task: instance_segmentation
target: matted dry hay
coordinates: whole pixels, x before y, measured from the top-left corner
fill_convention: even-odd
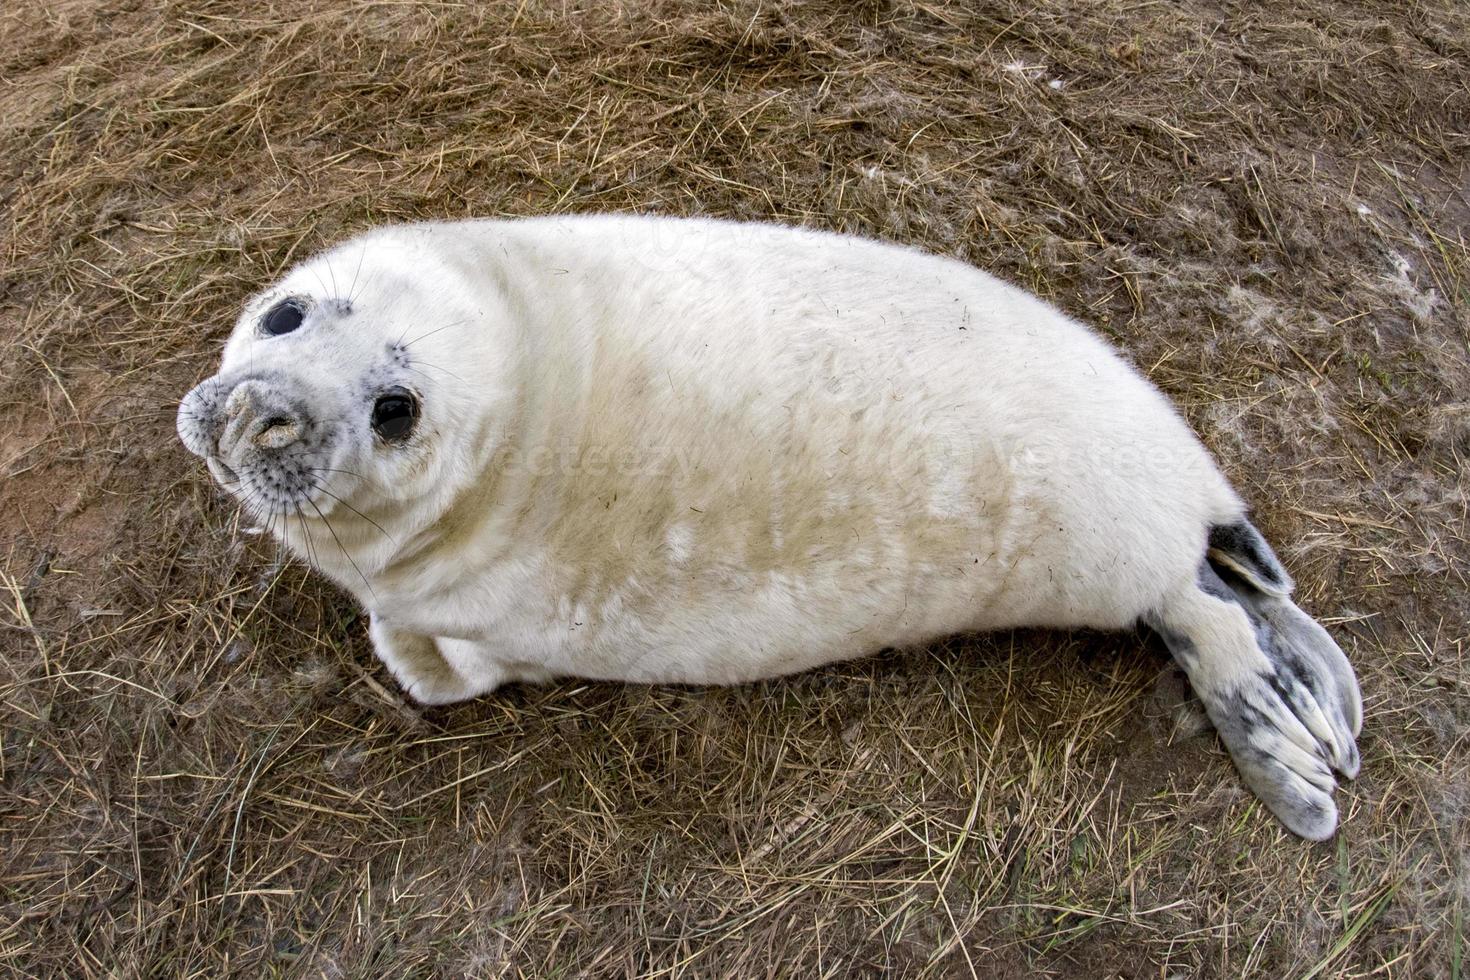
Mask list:
[[[941,2],[237,2],[214,0],[17,0],[0,11],[0,595],[0,964],[16,976],[647,976],[1460,977],[1470,885],[1465,456],[1470,449],[1470,198],[1470,6],[1458,0],[1407,3],[1079,0]],[[428,712],[408,705],[370,655],[354,605],[246,530],[172,437],[172,404],[211,368],[238,301],[313,248],[385,220],[627,209],[779,220],[888,238],[964,258],[1037,290],[1100,328],[1176,400],[1224,463],[1301,583],[1304,605],[1328,623],[1359,668],[1366,698],[1363,776],[1342,790],[1343,832],[1322,846],[1290,838],[1243,788],[1156,641],[1147,636],[1020,633],[967,638],[763,684],[713,690],[561,682]]]

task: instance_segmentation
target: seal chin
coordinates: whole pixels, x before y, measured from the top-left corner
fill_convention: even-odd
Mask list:
[[[239,484],[238,473],[219,457],[214,455],[208,455],[206,459],[206,465],[213,478],[222,486],[229,487]]]

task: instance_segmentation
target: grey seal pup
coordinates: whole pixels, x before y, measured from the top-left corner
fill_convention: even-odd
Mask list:
[[[583,216],[416,224],[375,229],[302,263],[244,306],[215,374],[186,394],[178,413],[178,435],[221,485],[286,546],[350,592],[368,610],[373,649],[413,699],[434,704],[476,697],[510,681],[569,676],[638,682],[739,683],[968,631],[1026,626],[1124,628],[1143,622],[1160,634],[1187,675],[1247,784],[1294,833],[1323,840],[1336,829],[1335,774],[1356,775],[1362,702],[1352,667],[1326,631],[1292,602],[1293,583],[1208,453],[1162,394],[1088,329],[1031,294],[960,262],[860,238],[768,225],[632,216]]]

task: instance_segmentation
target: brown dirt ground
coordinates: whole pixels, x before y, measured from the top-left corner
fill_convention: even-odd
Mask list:
[[[17,976],[651,976],[1460,977],[1470,888],[1470,737],[1465,458],[1470,449],[1470,7],[1461,2],[1033,0],[807,2],[523,0],[505,3],[23,0],[0,10],[0,967]],[[172,405],[210,367],[239,300],[305,252],[372,224],[408,218],[622,209],[782,220],[884,237],[963,257],[1037,290],[1105,331],[1176,400],[1222,460],[1300,581],[1304,604],[1331,626],[1358,665],[1366,698],[1363,776],[1340,792],[1345,828],[1326,845],[1290,838],[1243,789],[1156,642],[1142,635],[999,634],[853,663],[782,681],[716,691],[561,682],[433,711],[407,706],[371,656],[353,605],[246,531],[173,438]]]

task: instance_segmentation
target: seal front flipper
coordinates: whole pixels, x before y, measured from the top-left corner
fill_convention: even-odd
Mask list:
[[[376,654],[412,699],[424,705],[439,705],[460,702],[493,692],[503,684],[513,682],[543,683],[552,679],[555,674],[536,663],[503,661],[492,646],[472,640],[440,636],[433,637],[399,629],[374,612],[370,617],[369,635]]]
[[[462,676],[444,656],[434,638],[393,628],[375,613],[370,615],[369,635],[376,654],[412,699],[426,705],[448,704],[472,698],[481,692],[480,687]]]
[[[1343,652],[1325,631],[1290,600],[1291,581],[1257,530],[1245,521],[1210,529],[1209,548],[1192,582],[1183,583],[1144,621],[1160,634],[1184,670],[1246,782],[1291,831],[1312,840],[1329,838],[1337,825],[1334,771],[1352,779],[1361,765],[1355,739],[1361,728],[1361,697],[1356,678]]]

